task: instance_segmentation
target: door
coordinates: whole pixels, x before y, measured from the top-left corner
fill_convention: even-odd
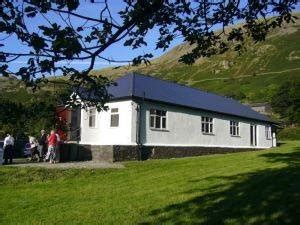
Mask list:
[[[257,144],[257,136],[256,125],[251,124],[250,127],[250,145],[252,146],[256,146]]]
[[[71,116],[70,139],[72,141],[80,141],[80,135],[81,117],[81,109],[80,107],[76,107],[76,108],[71,111],[70,110]]]

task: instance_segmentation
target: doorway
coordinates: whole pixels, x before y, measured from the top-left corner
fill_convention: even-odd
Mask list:
[[[250,145],[252,146],[256,146],[257,144],[257,126],[252,124],[250,126]]]

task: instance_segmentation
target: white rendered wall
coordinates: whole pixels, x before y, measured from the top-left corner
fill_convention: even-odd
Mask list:
[[[109,110],[96,113],[96,127],[94,128],[89,127],[89,119],[88,112],[84,110],[81,111],[81,144],[104,145],[135,145],[135,134],[136,133],[132,134],[132,129],[133,120],[132,115],[134,115],[133,110],[135,113],[135,104],[130,100],[126,101],[122,101],[107,103]],[[110,127],[110,108],[119,108],[119,127]]]
[[[201,111],[155,103],[145,102],[141,104],[140,133],[141,143],[145,145],[180,146],[208,146],[231,147],[247,148],[252,147],[250,144],[250,124],[257,124],[257,144],[256,148],[267,148],[272,147],[272,139],[267,140],[265,136],[265,124],[238,118]],[[110,127],[110,110],[96,113],[96,128],[89,128],[88,113],[84,110],[81,111],[81,144],[106,145],[136,145],[138,125],[137,121],[138,115],[137,109],[137,104],[130,100],[125,101],[111,102],[106,105],[110,108],[119,108],[119,127]],[[149,124],[149,112],[150,108],[167,110],[167,131],[151,130]],[[214,135],[202,134],[201,129],[201,116],[209,116],[214,118]],[[239,121],[240,137],[234,137],[230,135],[230,130],[229,121],[232,120]]]
[[[216,114],[203,111],[188,109],[183,107],[171,106],[156,103],[144,102],[141,105],[141,141],[144,145],[181,146],[213,146],[224,147],[247,148],[254,147],[250,145],[250,124],[257,124],[257,145],[253,148],[267,148],[272,147],[272,139],[267,140],[265,136],[265,124],[229,116]],[[160,131],[151,129],[149,125],[150,120],[149,117],[149,111],[151,108],[165,110],[167,111],[167,131]],[[214,130],[213,135],[203,134],[201,131],[201,116],[208,116],[214,118]],[[236,137],[230,135],[230,120],[234,120],[239,122],[240,136]]]

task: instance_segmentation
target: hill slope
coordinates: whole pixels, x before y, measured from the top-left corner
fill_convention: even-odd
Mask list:
[[[115,78],[129,72],[139,72],[145,74],[156,76],[160,78],[177,82],[183,84],[235,98],[245,102],[258,102],[269,101],[271,96],[277,88],[283,81],[300,79],[300,26],[298,20],[296,24],[289,24],[282,28],[276,30],[269,36],[265,42],[255,44],[249,41],[246,45],[246,51],[240,55],[234,52],[228,52],[222,55],[199,59],[194,65],[190,66],[177,62],[181,55],[193,48],[186,43],[180,45],[174,48],[162,56],[152,61],[150,66],[143,65],[136,67],[125,66],[117,68],[109,68],[93,72],[96,74],[101,74]]]

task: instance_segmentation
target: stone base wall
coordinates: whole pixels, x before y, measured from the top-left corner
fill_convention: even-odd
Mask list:
[[[140,155],[140,150],[139,152],[140,147],[136,145],[134,146],[125,146],[115,145],[113,148],[113,157],[114,161],[125,161],[140,160],[141,156]]]
[[[245,148],[233,148],[211,147],[186,147],[164,146],[133,146],[108,145],[104,146],[71,144],[64,144],[59,148],[61,148],[60,159],[62,162],[71,161],[83,161],[87,160],[100,161],[106,161],[110,162],[121,161],[139,160],[156,159],[160,159],[175,158],[197,156],[213,154],[222,154],[238,152],[251,151],[261,150],[263,149]]]
[[[74,143],[66,143],[68,144],[64,144],[60,145],[60,150],[59,148],[60,154],[60,162],[75,161],[83,161],[92,160],[91,147],[90,145],[81,145]]]
[[[60,146],[60,162],[75,161],[85,161],[87,160],[113,162],[116,161],[123,161],[138,160],[140,159],[139,154],[139,146],[130,146],[108,145],[102,145],[104,146],[96,145],[82,145],[74,143],[65,143]]]
[[[205,155],[216,154],[222,154],[238,152],[240,152],[261,150],[263,149],[245,148],[233,148],[211,147],[197,147],[199,146],[191,147],[184,147],[164,146],[143,146],[142,153],[142,158],[143,160],[152,159],[162,159],[173,158],[188,157]]]
[[[100,146],[96,145],[98,146],[91,146],[91,150],[92,158],[93,161],[102,161],[113,162],[114,160],[114,151],[113,153],[114,146],[110,145]]]

